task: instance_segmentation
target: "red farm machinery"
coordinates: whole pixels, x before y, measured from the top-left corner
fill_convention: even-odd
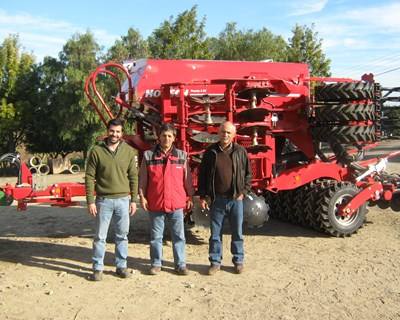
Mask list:
[[[100,66],[86,79],[85,91],[92,105],[105,125],[110,118],[120,117],[135,125],[135,135],[125,135],[125,140],[138,151],[139,157],[156,142],[156,132],[162,122],[172,122],[178,130],[176,145],[189,153],[193,179],[196,186],[198,169],[203,153],[210,143],[218,141],[218,126],[225,121],[232,121],[237,129],[236,141],[247,149],[253,172],[252,188],[257,198],[263,195],[270,208],[270,216],[311,227],[335,236],[350,236],[364,224],[367,204],[377,203],[384,207],[391,206],[394,211],[400,211],[400,179],[398,175],[386,173],[385,169],[388,159],[399,155],[400,151],[368,160],[363,159],[365,150],[376,145],[380,139],[382,106],[391,91],[372,81],[363,81],[340,78],[311,77],[307,64],[295,63],[186,60],[163,60],[141,59],[123,64],[107,63]],[[39,193],[28,186],[32,179],[21,164],[19,183],[15,186],[6,185],[2,188],[3,198],[17,200],[19,209],[24,209],[28,202],[47,202],[63,206],[73,204],[71,197],[84,194],[84,186],[80,184],[61,184],[50,186]],[[117,93],[111,97],[105,96],[99,88],[99,79],[112,79]]]

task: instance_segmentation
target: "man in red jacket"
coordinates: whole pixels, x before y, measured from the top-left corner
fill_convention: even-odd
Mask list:
[[[193,205],[192,197],[194,192],[186,152],[178,149],[173,145],[176,137],[176,130],[172,124],[163,124],[160,129],[159,138],[159,143],[153,149],[145,151],[143,157],[139,174],[139,193],[141,205],[145,211],[149,211],[150,222],[151,226],[150,237],[150,253],[151,263],[150,274],[155,275],[161,271],[162,261],[162,244],[165,222],[166,219],[170,223],[171,235],[173,246],[173,250],[175,270],[179,275],[188,275],[185,258],[184,209],[190,210]]]

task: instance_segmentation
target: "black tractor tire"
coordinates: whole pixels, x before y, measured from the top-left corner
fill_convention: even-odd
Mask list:
[[[275,202],[277,213],[278,211],[278,215],[277,217],[281,220],[287,222],[289,221],[289,214],[287,204],[288,195],[288,191],[281,191],[277,193],[277,201]]]
[[[317,213],[317,206],[319,198],[320,192],[319,193],[320,188],[320,184],[312,182],[304,187],[304,212],[306,221],[310,227],[317,231],[322,231],[320,217]]]
[[[379,199],[376,203],[377,203],[377,205],[380,209],[385,210],[389,208],[391,203],[392,202],[383,199]]]
[[[390,205],[391,209],[395,212],[400,212],[400,193],[395,193],[397,194],[394,194],[392,199],[391,200]]]
[[[372,83],[358,82],[344,82],[340,83],[334,83],[326,84],[319,86],[315,86],[315,95],[316,101],[335,102],[343,102],[359,100],[363,100],[372,99],[374,95],[374,88]]]
[[[304,202],[306,195],[306,191],[305,187],[301,187],[294,190],[293,191],[293,213],[296,219],[297,223],[303,226],[308,226],[308,223],[306,219],[306,215],[304,209]]]
[[[317,106],[315,110],[315,120],[319,123],[329,123],[333,122],[338,123],[346,123],[350,121],[361,121],[374,120],[376,119],[375,108],[375,104],[342,104],[336,105],[329,105]]]
[[[350,236],[363,226],[367,211],[366,209],[367,203],[365,203],[352,215],[348,217],[343,217],[338,215],[338,207],[347,203],[359,192],[359,189],[351,183],[347,182],[339,182],[333,181],[327,187],[323,189],[317,210],[319,217],[320,215],[321,226],[326,233],[338,237]]]
[[[278,195],[272,192],[266,191],[264,194],[265,202],[269,205],[270,209],[268,213],[269,213],[270,217],[274,218],[278,218],[278,211],[280,206],[279,203],[279,199]]]
[[[314,140],[321,142],[332,142],[344,144],[350,144],[364,142],[371,142],[376,141],[375,126],[322,126],[320,127],[315,127],[311,129]]]
[[[295,213],[294,198],[294,192],[293,190],[289,190],[287,191],[283,191],[281,196],[282,208],[285,213],[285,218],[286,216],[287,220],[294,224],[298,224],[298,220],[297,217]]]

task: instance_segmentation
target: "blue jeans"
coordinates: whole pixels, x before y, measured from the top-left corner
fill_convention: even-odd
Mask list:
[[[230,221],[231,235],[231,244],[232,262],[235,264],[242,264],[244,259],[243,234],[243,201],[220,197],[217,196],[211,207],[210,214],[210,227],[211,235],[209,241],[209,260],[211,264],[220,265],[222,258],[222,236],[224,219],[226,218]]]
[[[106,247],[106,240],[109,227],[112,218],[114,219],[115,235],[115,263],[117,268],[127,268],[128,242],[128,237],[130,221],[129,211],[130,197],[126,197],[113,199],[111,198],[97,197],[96,200],[97,213],[96,220],[96,232],[93,243],[93,255],[92,259],[93,263],[93,270],[104,270],[104,259]]]
[[[165,224],[166,219],[170,225],[171,235],[173,246],[173,252],[175,268],[184,267],[186,266],[185,259],[185,245],[184,220],[183,209],[179,209],[170,213],[149,211],[149,215],[151,227],[150,230],[150,252],[151,266],[158,267],[162,267],[162,243]]]

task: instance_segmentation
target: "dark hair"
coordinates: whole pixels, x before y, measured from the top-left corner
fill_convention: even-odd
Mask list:
[[[176,138],[177,132],[177,131],[173,124],[169,123],[163,123],[160,127],[158,131],[160,136],[163,132],[170,131],[171,131]]]
[[[111,119],[107,124],[107,129],[108,129],[112,126],[121,126],[123,129],[124,122],[123,120],[119,118],[114,118],[116,119]]]

